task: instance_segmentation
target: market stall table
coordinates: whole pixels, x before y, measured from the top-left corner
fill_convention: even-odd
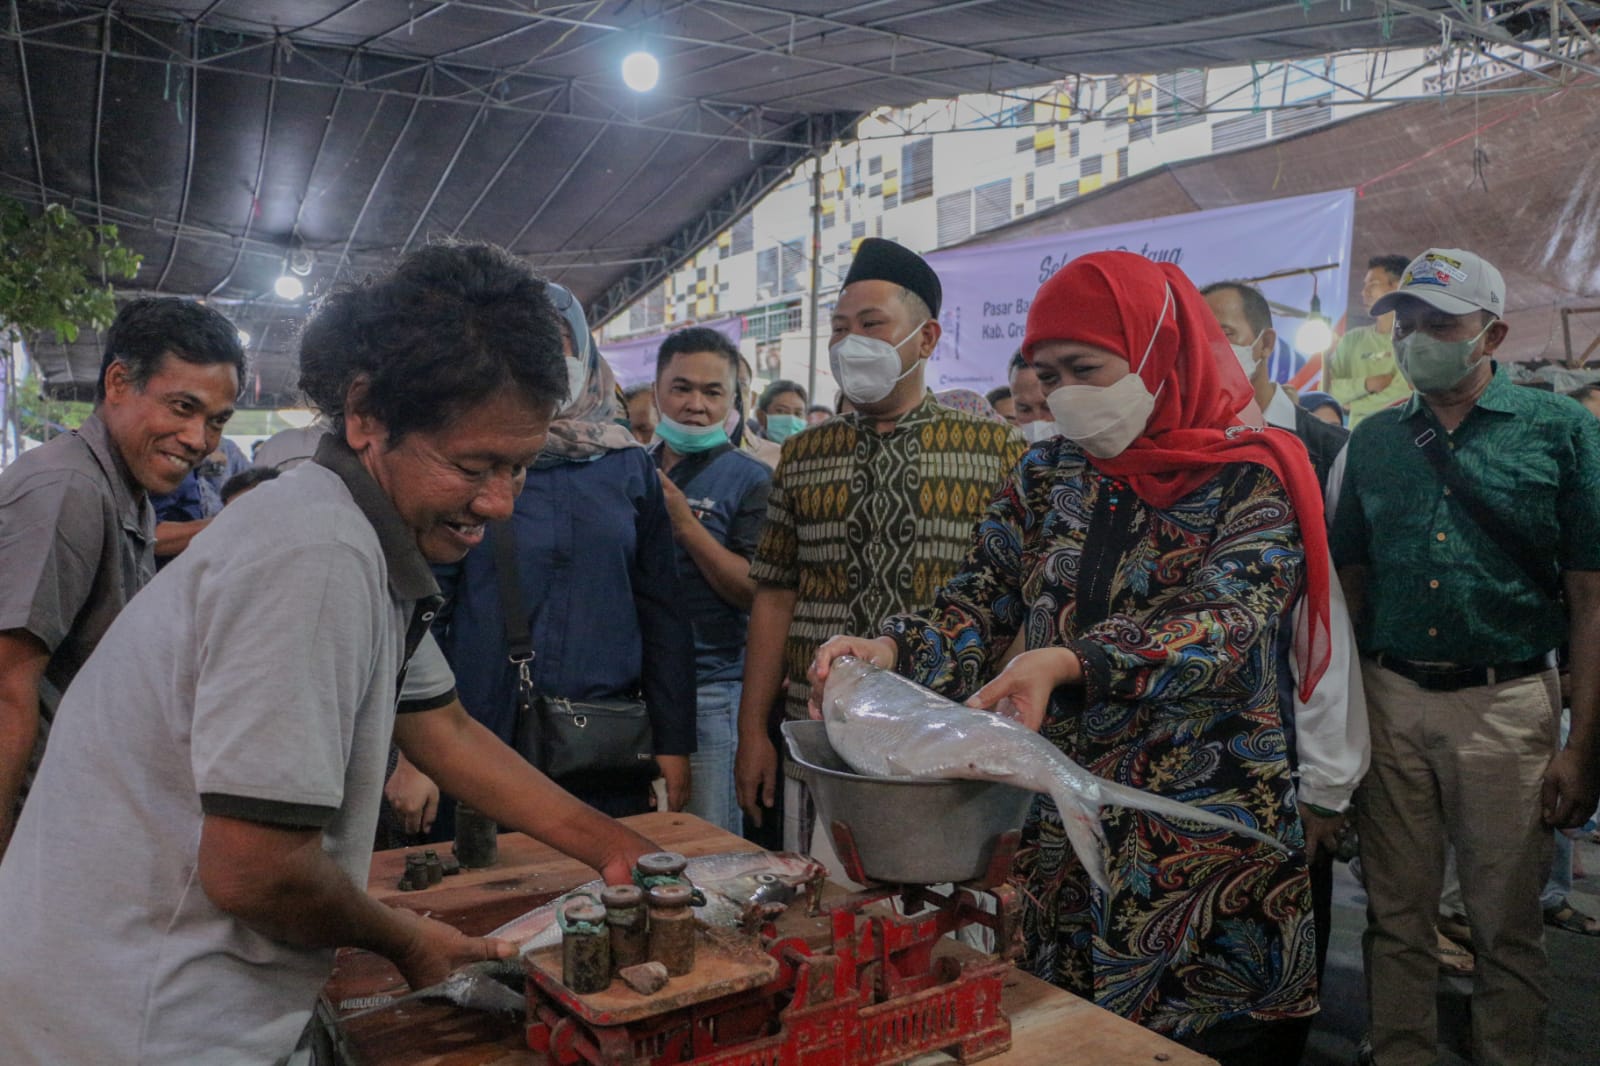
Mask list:
[[[984,1061],[999,1066],[1118,1066],[1201,1066],[1210,1060],[1018,970],[1006,978],[1001,1001],[1012,1022],[1012,1050]],[[499,836],[499,862],[491,868],[463,871],[428,889],[406,892],[398,890],[407,851],[395,850],[374,854],[368,892],[382,901],[429,914],[473,934],[482,934],[594,877],[591,869],[517,833]],[[348,1061],[392,1066],[533,1066],[539,1058],[526,1048],[521,1023],[444,1004],[407,1003],[354,1018],[339,1027],[340,1051]],[[405,991],[404,981],[388,961],[363,951],[342,951],[324,995],[326,1008],[334,1016],[355,1014],[359,1008],[340,1006]],[[646,814],[625,821],[665,849],[692,856],[755,849],[748,842],[687,814]],[[808,922],[820,933],[826,924],[795,909],[782,920],[784,933],[803,936]],[[935,1053],[914,1061],[928,1066],[953,1060]]]

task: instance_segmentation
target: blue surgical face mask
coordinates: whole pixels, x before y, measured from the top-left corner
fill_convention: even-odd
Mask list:
[[[768,414],[766,421],[766,434],[768,439],[775,443],[781,443],[790,437],[806,428],[806,421],[802,416],[778,414]]]
[[[655,434],[673,450],[683,456],[711,450],[729,442],[728,433],[723,423],[707,426],[696,426],[679,423],[662,413],[659,418]]]

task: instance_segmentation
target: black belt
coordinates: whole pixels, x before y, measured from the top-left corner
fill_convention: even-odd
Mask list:
[[[1424,689],[1435,691],[1454,691],[1466,688],[1502,683],[1539,673],[1551,668],[1551,660],[1548,653],[1518,662],[1483,666],[1459,666],[1452,664],[1432,664],[1415,662],[1380,653],[1374,659],[1380,667],[1405,677]]]

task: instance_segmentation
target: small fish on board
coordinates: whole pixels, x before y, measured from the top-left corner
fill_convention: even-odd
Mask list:
[[[1114,805],[1143,810],[1164,818],[1220,828],[1287,850],[1276,838],[1236,820],[1193,805],[1101,779],[1074,762],[1049,740],[1006,715],[965,707],[895,673],[846,655],[832,662],[822,696],[822,715],[831,746],[856,772],[872,776],[994,781],[1050,795],[1060,811],[1068,839],[1095,886],[1108,891],[1100,807]]]

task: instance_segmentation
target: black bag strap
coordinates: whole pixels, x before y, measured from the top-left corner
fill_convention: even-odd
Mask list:
[[[1505,556],[1517,566],[1532,583],[1546,595],[1555,598],[1560,592],[1559,575],[1553,569],[1536,562],[1539,552],[1476,495],[1462,476],[1453,454],[1440,434],[1430,426],[1413,441],[1430,463],[1454,499]]]
[[[493,556],[509,661],[518,667],[520,676],[526,681],[534,654],[527,616],[519,594],[519,574],[516,557],[516,546],[509,519],[490,523],[488,531]]]

